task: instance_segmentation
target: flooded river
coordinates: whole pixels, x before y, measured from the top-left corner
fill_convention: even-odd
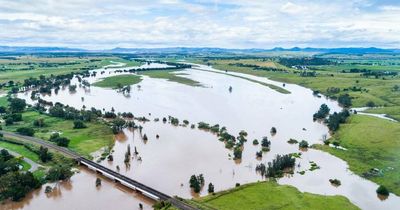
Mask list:
[[[183,76],[200,82],[204,87],[194,87],[160,79],[154,79],[144,76],[140,86],[134,85],[129,96],[111,89],[92,87],[88,90],[79,87],[75,93],[70,93],[67,88],[49,96],[41,96],[44,100],[66,104],[81,109],[83,105],[109,111],[113,108],[118,112],[131,112],[136,116],[144,116],[152,120],[144,124],[142,133],[126,129],[116,138],[113,162],[104,161],[100,163],[114,170],[119,166],[121,173],[163,192],[170,195],[176,195],[186,198],[196,196],[191,193],[188,182],[191,175],[204,174],[206,185],[211,181],[217,191],[234,187],[237,182],[241,184],[263,180],[255,171],[256,164],[266,163],[272,160],[276,154],[284,154],[299,152],[298,145],[287,144],[288,139],[307,140],[309,144],[322,143],[322,139],[329,136],[327,127],[320,123],[312,121],[312,116],[324,102],[333,112],[342,110],[335,101],[313,95],[311,90],[296,85],[286,84],[284,88],[292,93],[283,94],[257,83],[241,78],[210,72],[215,70],[210,67],[200,65],[195,68],[186,70]],[[392,194],[384,201],[379,200],[375,192],[377,185],[352,173],[345,162],[324,152],[308,149],[297,161],[296,172],[310,168],[310,161],[316,162],[320,169],[312,171],[306,171],[304,175],[297,173],[292,176],[280,179],[279,183],[292,185],[303,191],[325,195],[344,195],[362,209],[398,209],[400,205],[400,198]],[[61,188],[60,192],[64,195],[58,199],[58,203],[73,203],[74,196],[79,198],[79,193],[73,191],[81,188],[90,189],[85,195],[96,197],[106,197],[108,201],[115,195],[117,202],[111,202],[120,209],[132,205],[135,209],[142,198],[138,201],[137,197],[119,190],[112,190],[112,183],[108,183],[102,190],[95,190],[93,177],[86,170],[75,176],[70,186],[74,190]],[[174,126],[152,119],[165,117],[169,115],[196,124],[201,121],[227,127],[228,132],[236,136],[242,130],[247,131],[248,135],[240,162],[232,160],[233,152],[225,147],[214,134],[190,127]],[[271,151],[264,153],[261,160],[256,159],[255,153],[261,149],[260,145],[254,146],[252,142],[254,138],[259,140],[266,135],[271,141]],[[23,205],[24,209],[32,209],[34,205],[39,208],[44,203],[50,204],[57,203],[57,199],[43,197],[43,192],[38,196],[29,199],[29,204]],[[130,167],[125,166],[123,158],[129,144],[132,150],[135,146],[139,154],[132,159]],[[281,83],[258,77],[236,73],[231,74],[283,87]],[[115,75],[114,69],[107,69],[105,74],[98,73],[96,78],[92,77],[86,79],[92,83],[104,77]],[[328,180],[335,178],[341,180],[342,186],[333,187]],[[76,209],[85,209],[83,205],[94,204],[86,200],[76,203]],[[29,91],[18,95],[31,103]],[[277,135],[271,136],[270,131],[271,127],[276,127]],[[147,142],[142,139],[143,133],[149,136]],[[205,186],[200,195],[208,194]],[[75,78],[71,83],[78,83]],[[157,140],[156,135],[160,136]]]

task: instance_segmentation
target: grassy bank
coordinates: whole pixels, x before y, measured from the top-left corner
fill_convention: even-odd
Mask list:
[[[346,124],[343,124],[337,133],[332,137],[331,141],[338,141],[342,147],[346,148],[347,150],[336,149],[328,146],[318,145],[316,147],[330,153],[344,160],[349,164],[350,170],[361,176],[363,176],[373,168],[378,168],[381,172],[373,176],[367,176],[365,177],[377,183],[385,186],[392,192],[400,196],[400,123],[390,121],[369,116],[361,115],[352,115]]]
[[[140,76],[131,74],[132,75],[121,75],[113,76],[105,78],[100,81],[94,83],[93,85],[96,86],[100,87],[111,88],[115,89],[119,88],[123,86],[132,85],[136,84],[142,81],[142,79]]]
[[[391,118],[396,119],[394,120],[400,121],[400,106],[394,106],[390,107],[382,107],[369,109],[364,112],[371,113],[380,114],[384,114]]]
[[[353,107],[364,107],[368,102],[372,102],[377,106],[393,107],[400,106],[400,91],[394,91],[393,86],[400,84],[400,76],[392,77],[378,78],[368,77],[363,77],[358,73],[342,73],[343,70],[348,70],[352,68],[361,68],[379,71],[384,71],[389,69],[395,71],[400,70],[392,66],[385,66],[384,64],[375,66],[367,65],[358,65],[345,63],[338,65],[332,65],[314,66],[312,71],[316,71],[316,77],[302,77],[295,73],[295,69],[289,68],[281,65],[273,60],[249,59],[215,59],[206,61],[198,59],[195,63],[209,64],[217,69],[248,74],[263,77],[282,82],[297,84],[333,97],[338,97],[339,95],[347,93],[353,98]],[[286,72],[275,71],[255,70],[251,67],[247,67],[232,65],[237,63],[246,64],[256,64],[260,66],[266,66],[272,68],[277,68],[285,70]],[[400,115],[400,109],[395,108],[391,108],[391,115]],[[340,92],[332,93],[327,90],[331,87],[340,88]],[[363,89],[363,91],[353,91],[351,87],[358,87]]]
[[[236,75],[222,72],[211,71],[207,70],[202,70],[200,71],[205,71],[215,73],[227,75],[243,79],[256,83],[260,84],[264,86],[266,86],[281,93],[286,94],[290,94],[290,91],[287,90],[278,86],[271,84],[255,80],[249,78]]]
[[[99,122],[95,122],[85,123],[87,126],[87,128],[81,129],[73,129],[73,121],[53,117],[36,112],[32,111],[29,111],[22,114],[23,121],[10,126],[3,126],[3,129],[15,132],[18,127],[30,127],[34,128],[36,132],[35,136],[39,138],[48,139],[53,132],[61,132],[61,136],[66,137],[70,139],[69,148],[79,153],[84,155],[88,155],[92,152],[96,151],[103,147],[111,145],[113,142],[113,135],[111,129],[107,126]],[[33,125],[33,121],[40,118],[44,119],[45,126],[40,128]]]
[[[197,81],[193,81],[195,80],[189,79],[178,75],[184,75],[184,73],[180,71],[172,70],[153,70],[151,71],[145,71],[139,72],[139,74],[148,76],[152,78],[163,79],[165,79],[172,82],[176,82],[182,84],[192,86],[203,86]]]
[[[23,145],[13,144],[8,142],[2,141],[0,141],[0,147],[9,150],[13,151],[27,158],[33,160],[31,161],[38,162],[39,160],[39,158],[37,154],[29,150],[25,147]]]
[[[221,192],[201,198],[188,201],[203,209],[235,210],[250,209],[328,209],[332,210],[335,209],[339,210],[346,209],[359,209],[351,203],[347,198],[340,196],[325,196],[308,193],[302,193],[292,186],[284,185],[279,185],[274,182],[260,182],[241,186],[230,190]]]
[[[1,72],[0,77],[0,83],[4,83],[11,80],[15,82],[21,82],[25,79],[32,77],[36,78],[42,75],[46,76],[55,75],[59,75],[86,70],[91,70],[103,67],[108,65],[115,64],[114,62],[121,62],[126,64],[125,67],[134,66],[139,66],[143,63],[141,62],[124,59],[116,56],[81,56],[77,57],[71,56],[62,57],[34,56],[15,56],[14,59],[0,59],[0,68]]]
[[[0,106],[4,106],[4,107],[8,106],[8,104],[7,97],[5,96],[1,97],[0,98]]]

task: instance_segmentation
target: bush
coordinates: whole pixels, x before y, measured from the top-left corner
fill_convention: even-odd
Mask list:
[[[339,104],[344,107],[347,108],[351,106],[352,104],[351,97],[347,94],[343,94],[345,95],[340,95],[338,99]]]
[[[45,123],[43,118],[39,118],[39,119],[34,120],[33,125],[37,127],[42,127],[46,124]]]
[[[58,133],[53,133],[55,134],[52,134],[49,140],[56,143],[58,146],[67,147],[68,147],[70,139],[69,141],[69,139],[64,137],[60,137]]]
[[[341,185],[341,181],[337,179],[329,179],[329,182],[334,185],[339,186]]]
[[[80,129],[87,128],[87,127],[84,123],[84,122],[80,120],[76,120],[72,123],[74,124],[73,129]]]
[[[318,112],[313,115],[313,118],[316,119],[323,119],[327,117],[330,111],[329,107],[325,104],[322,104],[319,109]]]
[[[382,185],[378,187],[376,191],[379,195],[388,196],[389,194],[389,190],[384,186]]]
[[[260,142],[256,139],[253,140],[253,145],[258,145],[259,143]]]
[[[304,140],[302,140],[299,144],[299,148],[308,148],[309,146],[308,142]]]
[[[16,132],[22,135],[31,136],[33,136],[35,132],[34,129],[27,127],[21,127],[17,129]]]
[[[368,101],[366,104],[367,107],[375,107],[376,106],[374,102],[372,101]]]

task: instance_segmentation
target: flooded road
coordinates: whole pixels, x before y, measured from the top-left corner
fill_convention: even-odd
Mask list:
[[[218,74],[209,71],[218,71],[206,66],[199,66],[200,69],[187,69],[183,76],[202,83],[204,87],[194,87],[160,79],[154,79],[144,76],[142,82],[132,87],[131,93],[127,96],[114,90],[96,87],[88,89],[80,88],[74,93],[70,93],[67,88],[49,96],[41,96],[44,100],[66,104],[81,109],[83,105],[109,111],[113,108],[118,112],[132,112],[136,117],[144,116],[152,120],[143,124],[143,131],[125,129],[123,134],[118,135],[114,148],[114,162],[102,161],[102,164],[114,170],[119,166],[121,173],[163,192],[170,195],[176,195],[188,198],[195,195],[191,193],[188,182],[191,175],[204,174],[206,185],[211,181],[217,191],[234,187],[236,183],[243,184],[263,179],[255,171],[256,164],[271,162],[276,154],[284,154],[299,152],[298,146],[286,143],[290,138],[308,141],[310,145],[316,143],[322,143],[322,139],[329,136],[327,126],[312,120],[312,116],[324,102],[333,112],[342,110],[335,101],[313,95],[311,90],[292,84],[286,84],[284,88],[290,91],[290,94],[283,94],[257,83],[228,75]],[[346,163],[340,159],[323,152],[309,149],[297,160],[296,172],[302,171],[310,167],[311,160],[322,168],[312,171],[306,171],[304,175],[296,173],[292,176],[280,179],[279,183],[292,185],[303,191],[325,195],[344,195],[362,209],[398,209],[400,205],[400,198],[392,194],[385,202],[378,199],[375,192],[377,185],[350,172]],[[155,118],[161,119],[169,115],[196,124],[201,121],[227,127],[228,132],[236,136],[242,129],[248,133],[247,141],[244,145],[242,160],[238,162],[233,160],[233,151],[225,148],[224,143],[219,141],[216,135],[197,129],[155,122]],[[271,151],[264,153],[261,160],[256,159],[255,153],[262,148],[252,144],[253,138],[259,140],[266,135],[271,141]],[[139,154],[132,159],[129,167],[124,165],[124,155],[129,144],[132,150],[136,147]],[[230,73],[282,87],[284,84],[263,78],[237,73]],[[113,70],[107,69],[105,74],[86,79],[91,83],[108,76],[116,75]],[[339,187],[332,186],[328,180],[338,178],[343,184]],[[30,92],[18,95],[31,103]],[[271,127],[276,127],[277,133],[273,137],[270,133]],[[143,133],[148,136],[147,142],[142,139]],[[202,190],[201,195],[207,195],[206,187]],[[71,83],[78,83],[75,78]],[[157,133],[160,137],[156,138]]]

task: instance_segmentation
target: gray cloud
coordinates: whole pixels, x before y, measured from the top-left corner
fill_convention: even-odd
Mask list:
[[[305,1],[300,0],[284,1],[262,0],[233,0],[228,4],[221,1],[209,0],[186,1],[178,0],[139,1],[73,0],[62,1],[50,0],[37,0],[33,1],[15,0],[0,0],[0,45],[36,45],[80,47],[98,49],[116,47],[141,47],[198,46],[240,48],[266,48],[278,46],[288,47],[299,46],[331,47],[346,46],[361,46],[400,47],[400,29],[397,24],[400,19],[400,6],[394,1],[385,1],[381,4],[377,1],[361,0]]]

